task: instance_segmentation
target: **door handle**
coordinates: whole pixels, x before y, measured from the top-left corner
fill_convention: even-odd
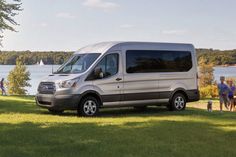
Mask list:
[[[121,78],[116,78],[116,81],[121,81],[123,79]]]

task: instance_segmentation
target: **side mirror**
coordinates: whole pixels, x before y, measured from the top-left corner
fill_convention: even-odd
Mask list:
[[[102,68],[100,67],[96,67],[94,70],[94,74],[96,78],[100,78],[100,79],[104,77],[104,75],[102,71]]]

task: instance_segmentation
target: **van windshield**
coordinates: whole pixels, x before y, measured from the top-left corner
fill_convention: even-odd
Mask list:
[[[72,56],[70,59],[57,70],[56,74],[72,74],[85,72],[93,63],[100,55],[100,53],[88,53],[86,54],[80,54]]]

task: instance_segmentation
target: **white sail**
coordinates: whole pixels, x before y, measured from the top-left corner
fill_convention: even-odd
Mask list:
[[[41,66],[44,65],[42,58],[39,65]]]

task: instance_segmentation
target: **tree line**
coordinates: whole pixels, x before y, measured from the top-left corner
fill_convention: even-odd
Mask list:
[[[217,65],[236,65],[236,49],[232,50],[222,50],[206,49],[197,49],[197,56],[198,62],[204,58],[205,64],[213,64],[214,66]]]
[[[55,64],[59,65],[65,62],[73,53],[74,52],[52,52],[54,51],[46,52],[40,52],[22,51],[4,51],[0,52],[0,65],[15,65],[16,63],[17,58],[21,58],[22,62],[26,65],[33,65],[39,63],[41,60],[46,64],[50,65]]]
[[[16,63],[17,58],[22,58],[23,63],[26,65],[32,65],[36,64],[42,60],[44,63],[49,65],[54,64],[59,64],[57,65],[64,63],[73,53],[73,52],[53,51],[38,52],[24,51],[3,51],[1,52],[0,53],[0,65],[15,65]],[[222,65],[236,65],[236,49],[234,50],[224,50],[204,49],[196,49],[197,53],[197,58],[199,62],[202,58],[203,60],[204,58],[205,64]]]

